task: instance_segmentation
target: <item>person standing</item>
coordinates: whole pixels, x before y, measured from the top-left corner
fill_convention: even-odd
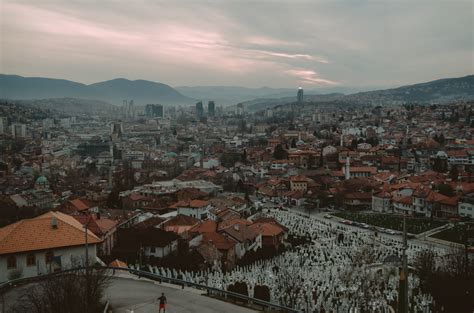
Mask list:
[[[167,312],[166,311],[166,308],[167,300],[163,292],[160,297],[157,299],[160,301],[159,306],[159,313],[161,313],[162,308],[163,309],[163,313]]]

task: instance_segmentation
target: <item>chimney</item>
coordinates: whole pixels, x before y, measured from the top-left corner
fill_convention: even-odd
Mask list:
[[[52,217],[51,220],[51,227],[52,229],[56,229],[58,228],[57,221],[56,217]]]
[[[239,231],[239,224],[235,224],[234,227],[235,230],[238,231]]]

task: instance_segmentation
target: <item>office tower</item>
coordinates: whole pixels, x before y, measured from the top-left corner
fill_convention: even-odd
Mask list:
[[[163,118],[164,116],[164,112],[163,105],[159,104],[147,104],[145,108],[145,114],[147,117],[154,118]]]
[[[199,119],[203,117],[204,115],[203,105],[201,101],[200,101],[196,103],[196,117]]]
[[[11,133],[14,138],[25,138],[26,136],[26,126],[27,125],[23,124],[16,123],[11,125]]]
[[[297,97],[297,102],[298,104],[302,104],[303,102],[303,91],[302,87],[300,87],[298,88]]]
[[[215,102],[213,101],[209,101],[208,104],[208,116],[210,117],[214,117],[215,115]]]

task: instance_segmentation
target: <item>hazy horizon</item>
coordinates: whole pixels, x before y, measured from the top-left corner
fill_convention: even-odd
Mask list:
[[[116,78],[141,79],[164,83],[174,87],[197,86],[231,86],[253,88],[292,88],[300,85],[307,89],[324,89],[333,87],[366,88],[388,88],[446,78],[466,76],[473,73],[473,5],[471,1],[410,1],[388,2],[360,1],[356,3],[345,1],[292,2],[288,1],[269,2],[233,1],[226,2],[188,1],[172,4],[163,2],[141,1],[137,2],[45,1],[40,4],[30,1],[8,1],[2,1],[1,14],[1,72],[29,77],[43,77],[63,79],[89,84]]]

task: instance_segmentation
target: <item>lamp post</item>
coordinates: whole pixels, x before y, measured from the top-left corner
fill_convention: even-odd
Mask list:
[[[399,313],[409,313],[408,302],[408,273],[407,256],[406,252],[407,248],[406,220],[406,212],[403,218],[403,244],[402,269],[400,273],[399,299]]]
[[[84,226],[85,232],[85,271],[86,287],[86,297],[85,302],[86,312],[88,312],[89,304],[89,263],[88,242],[88,225],[90,221],[90,216],[88,212],[86,222]]]

